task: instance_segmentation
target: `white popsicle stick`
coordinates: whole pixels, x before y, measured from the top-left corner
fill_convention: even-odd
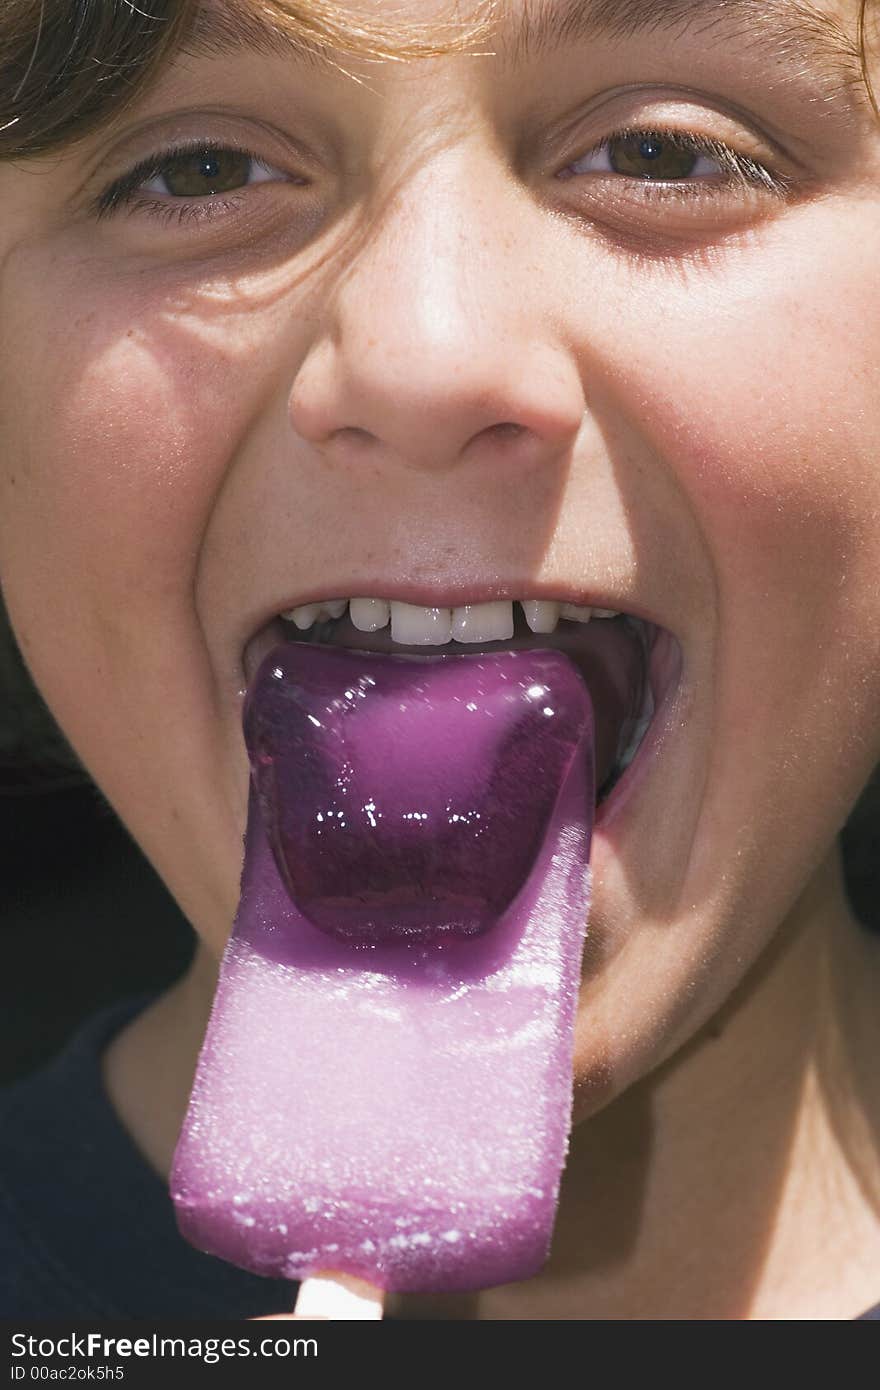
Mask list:
[[[339,1272],[326,1271],[303,1280],[300,1286],[294,1311],[296,1317],[336,1320],[380,1320],[383,1315],[384,1293],[360,1278]]]

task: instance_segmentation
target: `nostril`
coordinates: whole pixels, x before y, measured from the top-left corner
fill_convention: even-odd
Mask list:
[[[327,442],[344,441],[355,445],[364,446],[377,442],[376,436],[367,430],[356,426],[345,426],[332,431]]]
[[[503,420],[478,429],[467,441],[460,450],[461,456],[475,458],[488,451],[490,457],[496,449],[505,457],[508,451],[519,454],[520,448],[527,447],[530,439],[537,449],[541,449],[541,441],[528,426],[514,421]]]
[[[485,429],[483,433],[495,438],[500,441],[509,438],[514,438],[518,437],[526,432],[526,427],[520,424],[513,422],[500,422]]]
[[[486,427],[475,434],[474,439],[490,438],[501,442],[519,437],[528,433],[527,427],[512,421],[504,421]],[[365,445],[379,442],[378,437],[367,429],[357,426],[344,426],[334,429],[328,436],[326,442],[340,441],[358,445]]]

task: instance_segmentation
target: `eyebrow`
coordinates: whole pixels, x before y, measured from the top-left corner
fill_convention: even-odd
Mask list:
[[[735,45],[742,51],[756,50],[775,66],[776,81],[814,83],[829,101],[840,95],[865,106],[871,103],[860,43],[837,19],[804,0],[529,0],[516,17],[504,15],[501,1],[498,23],[490,29],[503,63],[517,66],[565,46],[601,41],[616,43],[653,35],[670,39],[701,38],[710,50]],[[184,50],[194,55],[216,56],[245,49],[270,54],[281,54],[324,66],[329,54],[276,26],[246,0],[204,0],[198,5]]]
[[[860,44],[837,19],[803,0],[530,0],[518,25],[506,44],[507,56],[515,62],[577,42],[604,40],[614,43],[654,34],[670,38],[699,37],[712,49],[735,43],[746,50],[750,47],[778,60],[801,78],[813,78],[830,89],[839,88],[847,92],[859,87],[868,98]]]
[[[362,24],[353,13],[349,24],[342,4],[331,30],[325,29],[320,11],[314,28],[286,28],[283,0],[269,0],[261,6],[254,0],[198,0],[181,49],[195,56],[218,56],[242,50],[286,56],[322,66],[339,67],[334,57],[341,52],[350,57],[392,58],[427,57],[444,52],[468,52],[473,41],[486,36],[491,27],[481,15],[470,21],[462,20],[410,23]],[[493,8],[497,0],[481,0],[481,6]],[[290,7],[293,14],[308,7]]]

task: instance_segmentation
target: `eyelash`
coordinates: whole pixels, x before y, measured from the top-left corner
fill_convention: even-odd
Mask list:
[[[670,180],[644,179],[608,172],[604,176],[620,181],[637,183],[643,197],[649,200],[677,200],[684,203],[706,196],[714,197],[733,186],[750,190],[757,188],[778,196],[785,195],[792,180],[774,172],[750,157],[739,153],[726,144],[711,138],[687,134],[673,128],[628,126],[615,130],[576,160],[570,163],[567,168],[604,150],[618,140],[639,138],[655,140],[695,155],[707,156],[715,160],[726,173],[726,177]],[[586,177],[586,174],[571,174],[569,178]]]
[[[609,171],[604,175],[614,180],[639,184],[640,196],[648,201],[673,200],[686,203],[705,196],[714,197],[733,186],[751,190],[757,188],[782,197],[790,187],[790,180],[717,140],[665,128],[629,126],[614,131],[566,167],[600,153],[618,140],[636,138],[657,140],[681,150],[714,159],[726,173],[725,179],[709,178],[666,180],[641,179]],[[212,219],[238,207],[246,185],[227,194],[215,194],[199,199],[153,199],[136,196],[144,183],[162,175],[175,160],[190,155],[196,150],[211,153],[231,151],[258,164],[265,163],[257,153],[242,146],[195,143],[165,149],[141,161],[102,192],[94,201],[92,210],[97,219],[107,218],[120,211],[143,212],[168,222],[202,221]],[[587,175],[562,173],[556,177],[574,178]]]
[[[227,210],[238,206],[247,184],[226,194],[213,194],[201,199],[172,198],[158,199],[138,195],[139,188],[152,179],[161,176],[175,160],[203,152],[209,154],[232,152],[259,165],[266,161],[254,151],[240,145],[194,142],[168,148],[142,160],[98,195],[91,208],[97,219],[107,218],[120,211],[144,212],[167,221],[203,220],[221,215]]]

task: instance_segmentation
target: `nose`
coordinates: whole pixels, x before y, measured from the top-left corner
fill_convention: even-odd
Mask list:
[[[410,468],[450,469],[465,459],[503,452],[529,464],[557,456],[574,440],[584,416],[583,390],[573,360],[553,333],[552,276],[546,278],[535,256],[535,222],[541,216],[497,167],[457,150],[411,177],[338,280],[319,329],[293,383],[288,403],[293,430],[337,462],[354,461],[365,449],[386,451]]]

